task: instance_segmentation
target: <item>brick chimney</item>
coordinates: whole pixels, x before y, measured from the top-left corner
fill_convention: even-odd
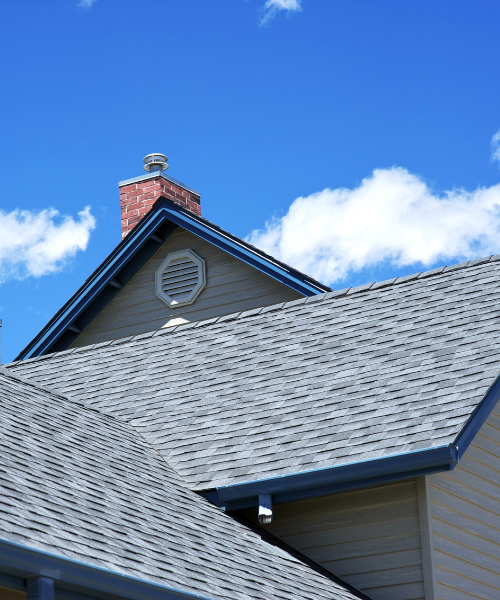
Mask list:
[[[168,168],[166,156],[161,154],[150,154],[144,158],[144,169],[148,174],[120,182],[119,181],[122,230],[122,239],[126,236],[149,211],[153,205],[160,196],[166,197],[177,204],[199,216],[201,215],[200,202],[200,194],[176,180],[167,176],[164,172]]]

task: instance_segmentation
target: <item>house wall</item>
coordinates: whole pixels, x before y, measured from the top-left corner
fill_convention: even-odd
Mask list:
[[[0,586],[0,600],[26,600],[27,596],[26,592],[15,590]]]
[[[178,227],[174,233],[148,262],[83,332],[70,347],[80,347],[99,342],[147,332],[182,323],[206,319],[301,298],[302,295],[196,236]],[[189,248],[206,261],[207,285],[193,304],[173,309],[157,298],[155,291],[155,272],[168,253]]]
[[[290,545],[364,592],[374,600],[424,600],[424,581],[422,563],[420,522],[416,480],[404,482],[338,494],[309,500],[274,506],[273,522],[265,527]],[[244,513],[255,520],[255,510]]]
[[[428,476],[429,487],[438,598],[444,600],[500,599],[500,404],[495,409],[482,427],[456,468],[450,472]]]

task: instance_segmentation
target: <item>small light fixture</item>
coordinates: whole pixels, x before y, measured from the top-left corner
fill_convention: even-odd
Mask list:
[[[258,496],[259,504],[258,521],[262,524],[268,524],[272,522],[273,516],[272,502],[272,498],[271,494],[261,494]]]

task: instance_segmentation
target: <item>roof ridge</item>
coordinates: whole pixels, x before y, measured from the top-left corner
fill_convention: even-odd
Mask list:
[[[148,450],[154,453],[167,468],[171,472],[178,478],[180,484],[185,488],[194,492],[188,485],[187,481],[173,468],[162,454],[155,448],[153,444],[147,441],[141,431],[129,422],[123,421],[116,416],[89,404],[83,400],[79,399],[75,399],[52,388],[41,385],[34,380],[17,375],[16,373],[0,365],[0,375],[4,376],[34,388],[45,392],[55,397],[71,404],[71,406],[77,406],[85,410],[89,410],[111,421],[116,426],[117,424],[120,429],[128,426],[141,441]]]
[[[6,377],[47,393],[57,398],[69,403],[73,406],[77,406],[83,409],[92,411],[103,417],[111,420],[114,424],[118,424],[121,428],[128,425],[133,432],[140,438],[142,442],[148,449],[156,454],[171,472],[175,474],[186,489],[190,489],[186,481],[181,476],[156,449],[151,443],[147,441],[139,430],[131,424],[120,420],[117,417],[95,407],[80,399],[75,399],[54,389],[40,384],[34,380],[17,375],[15,372],[0,364],[0,374]]]
[[[349,287],[295,300],[257,308],[192,322],[181,324],[174,326],[97,343],[82,347],[64,350],[57,352],[11,362],[7,366],[14,366],[20,363],[35,362],[66,354],[82,352],[106,346],[123,344],[130,341],[174,333],[179,330],[202,327],[218,323],[250,317],[269,312],[277,312],[295,306],[312,302],[322,302],[322,301],[394,286],[468,268],[474,267],[481,264],[500,261],[500,254],[471,260],[455,264],[378,282],[374,282],[353,287]],[[0,371],[11,371],[0,365]],[[32,382],[18,378],[26,383]],[[59,395],[57,391],[47,390]]]
[[[36,380],[20,376],[13,371],[5,367],[5,365],[0,365],[0,375],[4,375],[4,376],[49,394],[50,395],[69,403],[91,411],[96,412],[102,416],[107,417],[118,423],[122,422],[114,416],[91,405],[80,399],[75,399],[68,395],[61,393],[59,390],[39,384]],[[18,363],[24,361],[16,361]],[[9,363],[13,365],[17,363]]]
[[[54,389],[40,384],[34,380],[31,380],[24,377],[18,375],[13,371],[7,368],[3,365],[0,365],[0,375],[13,379],[17,381],[35,388],[65,400],[70,401],[69,397]]]

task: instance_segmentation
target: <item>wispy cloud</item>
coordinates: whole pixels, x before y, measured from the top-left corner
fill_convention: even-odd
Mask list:
[[[491,157],[493,161],[497,161],[500,165],[500,130],[492,137],[491,144]]]
[[[98,0],[79,0],[78,5],[79,7],[84,8],[89,8]]]
[[[261,25],[264,25],[268,23],[276,16],[278,12],[285,11],[289,14],[303,10],[302,9],[301,0],[267,0],[265,4],[262,9],[263,13],[263,16],[261,20]]]
[[[75,255],[77,251],[86,249],[91,232],[95,227],[95,220],[90,211],[90,207],[86,207],[83,211],[79,212],[76,220],[68,216],[59,216],[58,210],[50,209],[34,212],[17,210],[7,213],[0,211],[0,283],[10,279],[20,279],[30,276],[37,277],[60,270],[71,257]]]
[[[403,168],[394,167],[389,169],[377,169],[355,189],[328,189],[294,200],[285,216],[268,222],[263,230],[252,231],[249,241],[270,254],[328,284],[333,284],[367,267],[381,266],[388,263],[395,267],[414,265],[429,266],[443,260],[454,262],[500,252],[500,184],[487,188],[479,188],[471,192],[461,189],[455,189],[436,195],[422,179]]]

